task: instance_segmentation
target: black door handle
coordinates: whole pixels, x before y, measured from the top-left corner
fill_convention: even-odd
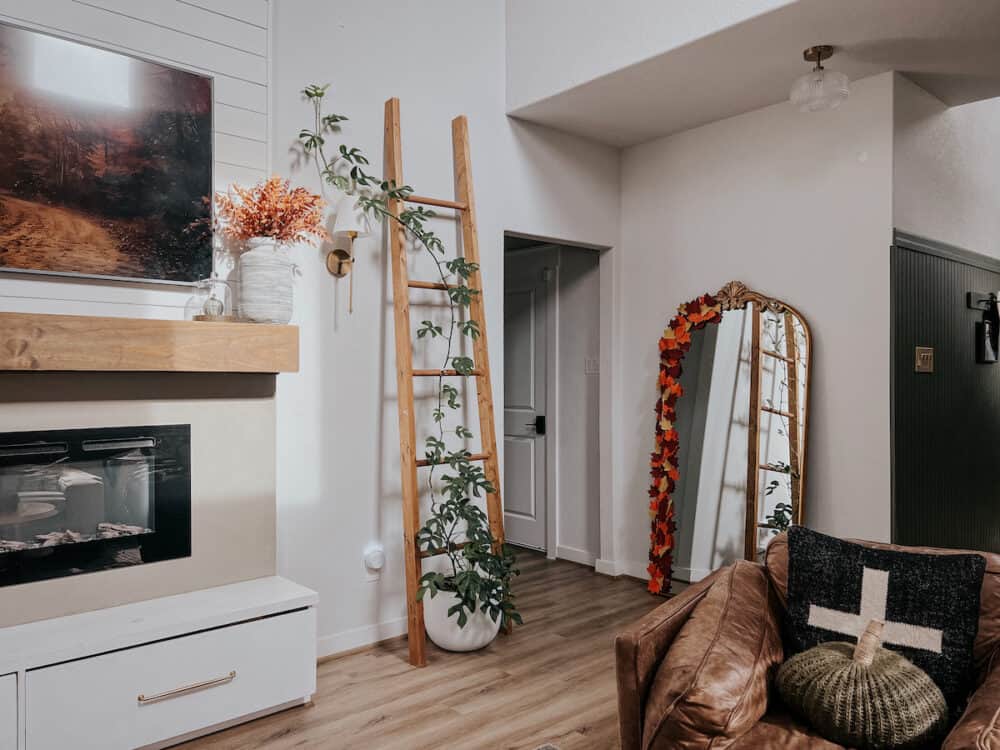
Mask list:
[[[525,424],[526,427],[533,427],[537,435],[545,435],[546,431],[546,417],[543,415],[538,415],[533,421]]]

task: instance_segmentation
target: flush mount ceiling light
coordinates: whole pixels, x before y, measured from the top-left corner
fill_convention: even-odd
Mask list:
[[[790,100],[802,111],[819,111],[832,109],[840,105],[849,96],[849,82],[847,76],[839,72],[826,70],[822,65],[822,61],[831,57],[834,52],[834,47],[830,45],[818,45],[804,49],[803,56],[806,61],[816,63],[812,71],[796,80],[791,89]]]

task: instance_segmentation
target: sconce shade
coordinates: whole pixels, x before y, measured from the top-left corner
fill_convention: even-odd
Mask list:
[[[790,97],[791,102],[797,106],[800,111],[809,112],[826,110],[836,108],[849,96],[849,81],[845,74],[819,67],[802,76],[795,81],[791,90]]]
[[[338,201],[336,209],[336,216],[332,235],[337,236],[345,236],[364,237],[370,235],[370,230],[367,219],[362,210],[357,205],[357,196],[345,195]]]

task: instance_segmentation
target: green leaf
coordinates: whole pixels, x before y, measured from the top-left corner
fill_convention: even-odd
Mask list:
[[[464,356],[452,357],[452,366],[460,375],[471,375],[475,368],[474,362],[471,358]]]
[[[474,320],[467,320],[460,323],[460,329],[463,334],[470,337],[474,340],[479,337],[481,333],[478,322]]]
[[[304,149],[308,153],[321,149],[325,142],[324,138],[318,134],[308,130],[301,130],[298,137]]]
[[[330,88],[330,83],[321,86],[314,84],[305,87],[302,92],[310,100],[322,99],[326,92]]]
[[[446,264],[447,269],[453,274],[457,275],[463,279],[468,279],[472,273],[479,269],[479,264],[468,262],[462,257],[457,257],[448,261]]]
[[[336,129],[338,123],[349,120],[349,118],[345,116],[336,114],[327,114],[321,118],[321,122],[324,126],[324,127],[332,130]]]
[[[474,296],[479,294],[479,290],[463,285],[459,285],[448,288],[448,293],[451,300],[454,304],[462,306],[468,306]]]
[[[428,320],[423,320],[417,331],[417,338],[423,338],[429,335],[432,339],[444,334],[441,327]]]
[[[454,409],[460,408],[460,403],[458,400],[459,392],[455,387],[446,383],[441,386],[441,392],[446,401],[449,408]]]

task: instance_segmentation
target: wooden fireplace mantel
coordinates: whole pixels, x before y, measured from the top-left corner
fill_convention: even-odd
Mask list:
[[[200,372],[273,373],[298,371],[299,343],[297,326],[220,322],[207,322],[0,312],[0,371],[145,372]]]

